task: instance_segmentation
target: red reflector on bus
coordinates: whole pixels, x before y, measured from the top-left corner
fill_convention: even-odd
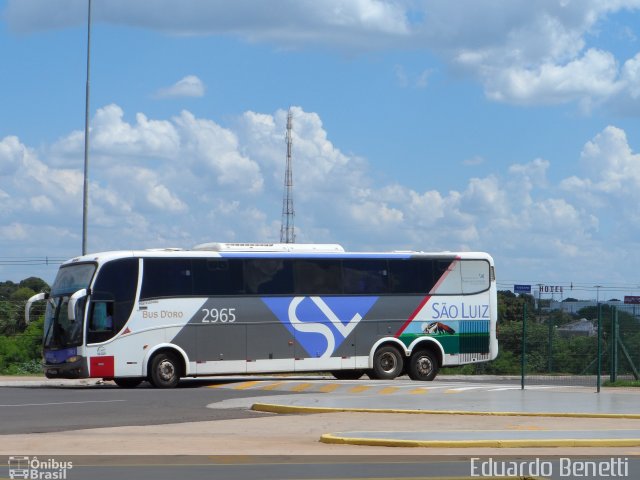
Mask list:
[[[90,357],[89,361],[90,371],[90,377],[98,378],[109,377],[113,377],[115,369],[114,366],[114,356],[100,356],[98,357]]]

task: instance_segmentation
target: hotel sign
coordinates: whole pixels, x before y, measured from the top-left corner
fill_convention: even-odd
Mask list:
[[[549,293],[553,294],[554,293],[558,293],[562,294],[563,292],[563,287],[561,286],[543,285],[539,285],[539,289],[540,293]]]

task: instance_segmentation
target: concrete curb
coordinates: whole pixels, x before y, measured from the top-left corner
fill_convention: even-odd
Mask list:
[[[256,403],[251,406],[251,410],[263,412],[287,414],[288,413],[305,413],[309,414],[318,413],[353,412],[372,413],[415,414],[440,415],[466,415],[489,416],[553,417],[576,418],[598,418],[621,419],[640,419],[640,414],[621,413],[623,414],[603,413],[557,412],[485,412],[471,411],[437,410],[397,409],[382,409],[360,408],[338,407],[314,407],[260,403]]]
[[[547,447],[633,447],[640,446],[640,439],[520,439],[514,440],[496,439],[474,440],[417,440],[377,438],[350,437],[338,434],[323,434],[320,439],[321,443],[334,444],[370,446],[403,447],[453,448],[524,448]]]

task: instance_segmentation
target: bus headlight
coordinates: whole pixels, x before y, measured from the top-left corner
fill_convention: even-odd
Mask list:
[[[72,363],[76,362],[81,359],[80,358],[79,356],[72,356],[68,358],[67,358],[65,362],[68,363]]]

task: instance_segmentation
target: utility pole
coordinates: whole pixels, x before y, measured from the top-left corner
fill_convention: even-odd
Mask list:
[[[90,55],[91,33],[91,14],[92,0],[88,0],[87,44],[87,59],[86,82],[85,111],[84,153],[84,170],[83,193],[83,213],[82,236],[82,253],[84,256],[87,252],[87,235],[88,213],[88,177],[89,155],[89,115],[90,109],[89,105],[90,93]]]
[[[287,146],[285,179],[284,184],[284,194],[282,212],[282,219],[280,237],[280,243],[295,243],[294,217],[293,194],[292,159],[292,113],[289,107],[287,118],[286,142]]]

